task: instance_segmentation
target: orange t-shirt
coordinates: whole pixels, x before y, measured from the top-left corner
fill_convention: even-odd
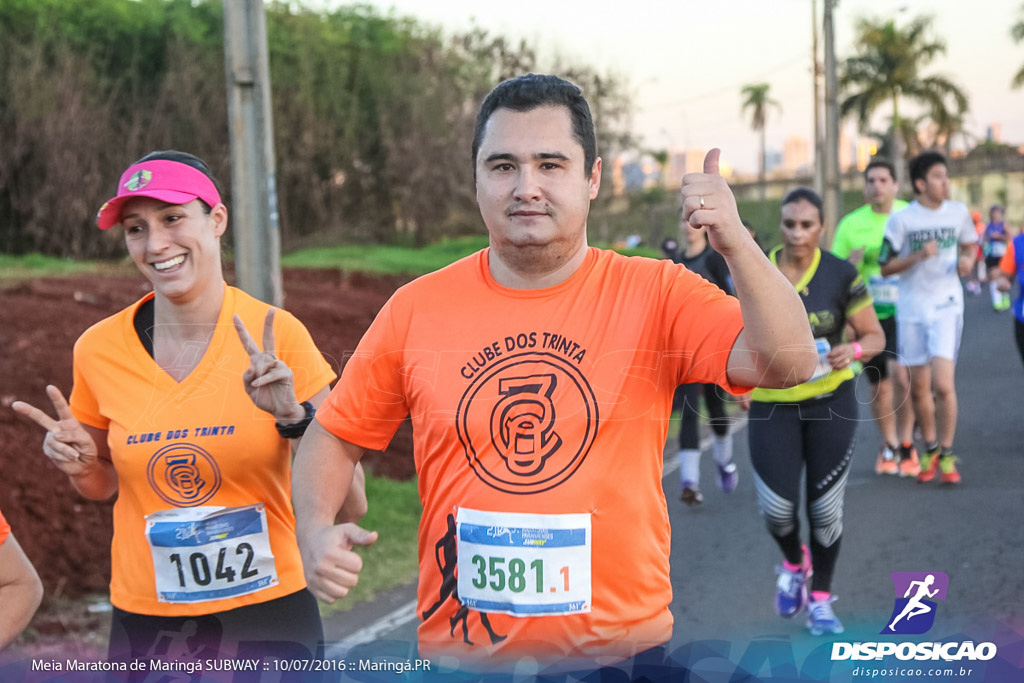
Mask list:
[[[999,266],[1002,271],[1009,276],[1015,275],[1017,268],[1016,264],[1015,245],[1018,240],[1009,240],[1007,244],[1007,248],[1000,260]]]
[[[490,667],[528,655],[549,663],[572,657],[626,657],[671,638],[670,524],[661,484],[662,460],[674,387],[685,382],[720,383],[735,394],[748,391],[726,381],[727,360],[742,324],[738,301],[684,268],[668,261],[626,257],[591,247],[582,266],[566,282],[543,290],[513,290],[498,285],[489,274],[487,249],[413,282],[397,291],[372,324],[316,418],[334,435],[368,449],[383,450],[406,415],[411,415],[420,494],[424,509],[419,529],[419,643],[423,656],[455,655],[464,665]]]
[[[11,528],[9,524],[3,515],[2,511],[0,511],[0,546],[4,543],[10,534],[11,532]]]
[[[295,534],[290,495],[291,445],[277,433],[273,416],[257,408],[244,390],[242,375],[250,363],[231,321],[237,313],[256,340],[261,339],[268,305],[227,285],[216,329],[197,367],[180,384],[156,364],[139,339],[132,320],[140,304],[152,295],[87,329],[74,348],[74,385],[69,404],[78,421],[106,431],[119,486],[113,514],[111,602],[120,609],[141,614],[168,616],[206,614],[271,600],[302,589],[305,585]],[[297,400],[308,400],[336,377],[303,325],[291,314],[278,310],[275,316],[275,354],[292,368]],[[211,506],[242,509],[232,516],[205,522],[184,517]]]

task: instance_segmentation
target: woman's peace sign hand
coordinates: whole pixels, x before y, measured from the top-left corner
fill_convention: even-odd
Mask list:
[[[98,457],[97,443],[73,415],[66,400],[58,388],[49,384],[45,389],[57,414],[57,420],[45,412],[27,403],[20,401],[12,402],[12,409],[17,413],[33,421],[46,430],[43,445],[43,452],[52,462],[66,474],[72,477],[80,476],[91,470],[96,464]]]
[[[250,358],[250,366],[243,374],[243,380],[246,392],[257,407],[273,415],[278,422],[286,423],[298,421],[304,417],[305,412],[298,402],[295,395],[292,369],[275,355],[275,341],[273,328],[275,309],[269,308],[264,322],[263,337],[263,351],[258,346],[238,315],[234,315],[233,322],[243,347]]]

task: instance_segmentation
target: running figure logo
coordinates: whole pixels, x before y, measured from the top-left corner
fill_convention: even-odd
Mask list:
[[[880,633],[885,634],[899,634],[908,635],[925,633],[931,628],[934,622],[937,604],[932,599],[944,600],[948,589],[949,579],[945,573],[936,571],[930,572],[895,572],[891,574],[896,597],[893,611],[888,624]]]
[[[469,637],[469,616],[472,611],[459,600],[455,571],[457,562],[456,520],[454,514],[447,514],[447,532],[435,545],[435,560],[442,578],[442,582],[438,600],[429,608],[422,613],[422,617],[425,622],[449,599],[453,600],[457,608],[454,615],[449,618],[450,634],[454,638],[456,627],[461,623],[463,641],[470,646],[474,644]],[[486,630],[492,645],[503,641],[508,636],[496,633],[490,622],[488,615],[483,612],[478,612],[481,624]]]
[[[134,192],[140,190],[149,184],[153,174],[147,170],[140,170],[135,173],[124,183],[124,187],[128,190]]]

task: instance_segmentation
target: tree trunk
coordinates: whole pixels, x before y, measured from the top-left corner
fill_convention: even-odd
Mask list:
[[[913,196],[913,188],[909,178],[905,146],[901,128],[898,105],[898,98],[894,92],[893,97],[893,112],[891,136],[892,161],[896,169],[896,178],[899,188],[900,194],[908,198]]]
[[[759,175],[760,221],[762,227],[767,226],[768,220],[768,216],[766,198],[766,142],[765,127],[762,123],[760,130],[760,152]]]

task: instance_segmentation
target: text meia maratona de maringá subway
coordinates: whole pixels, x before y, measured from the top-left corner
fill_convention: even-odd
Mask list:
[[[123,672],[134,671],[169,672],[183,672],[189,674],[205,671],[258,671],[260,660],[254,659],[236,660],[232,659],[222,660],[209,659],[205,660],[169,661],[156,659],[148,660],[136,660],[132,662],[114,661],[89,661],[68,659],[63,661],[55,660],[32,660],[31,671]]]

